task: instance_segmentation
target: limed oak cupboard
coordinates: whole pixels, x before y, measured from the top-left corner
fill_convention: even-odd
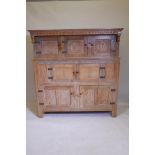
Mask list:
[[[119,45],[122,28],[117,28],[115,29],[77,29],[55,30],[29,30],[31,37],[34,49],[34,56],[33,60],[35,77],[38,114],[39,117],[43,117],[43,114],[47,112],[60,112],[83,111],[107,111],[111,112],[113,117],[115,117],[117,113],[117,106],[116,104],[118,91],[119,69]]]

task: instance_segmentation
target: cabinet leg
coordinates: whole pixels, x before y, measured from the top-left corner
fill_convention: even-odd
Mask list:
[[[43,108],[43,106],[38,106],[38,114],[37,112],[38,117],[42,118],[44,113]]]
[[[112,104],[112,114],[111,112],[112,117],[116,117],[117,115],[117,105],[116,104]]]

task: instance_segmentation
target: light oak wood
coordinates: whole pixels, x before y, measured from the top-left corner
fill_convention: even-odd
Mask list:
[[[33,60],[35,77],[36,89],[38,112],[38,117],[43,117],[43,114],[47,112],[59,112],[82,111],[110,111],[113,117],[117,117],[117,104],[119,71],[119,44],[122,28],[118,29],[91,29],[49,30],[30,30],[30,32],[34,49],[34,56]]]

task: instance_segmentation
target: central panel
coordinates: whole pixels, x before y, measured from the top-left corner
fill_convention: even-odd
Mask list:
[[[62,37],[62,46],[64,42],[64,46],[63,46],[64,48],[62,52],[63,53],[67,55],[65,56],[86,56],[87,54],[87,37],[83,36],[64,36],[66,37]]]

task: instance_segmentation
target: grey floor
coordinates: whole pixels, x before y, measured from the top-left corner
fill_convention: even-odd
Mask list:
[[[128,155],[129,150],[128,145],[128,115],[129,117],[128,110],[128,104],[123,102],[118,104],[118,115],[115,119],[111,117],[110,113],[79,113],[45,114],[43,118],[38,118],[35,114],[35,110],[34,103],[28,103],[27,114],[27,155]]]

